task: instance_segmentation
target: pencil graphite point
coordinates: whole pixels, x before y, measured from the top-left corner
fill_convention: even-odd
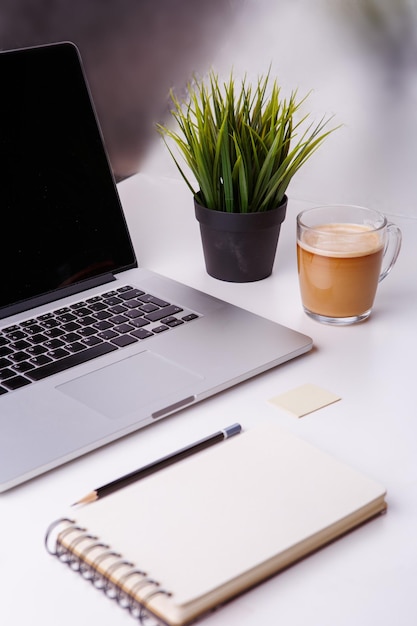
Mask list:
[[[93,502],[98,499],[97,492],[93,491],[88,494],[70,506],[74,506],[82,504],[87,504]]]

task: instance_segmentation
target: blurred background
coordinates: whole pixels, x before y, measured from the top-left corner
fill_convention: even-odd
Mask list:
[[[180,95],[194,72],[202,76],[212,67],[222,75],[228,75],[232,69],[236,77],[256,78],[270,69],[281,85],[283,95],[297,88],[300,96],[309,95],[300,114],[311,112],[311,122],[332,114],[334,125],[342,124],[299,173],[289,189],[289,195],[318,203],[346,202],[370,206],[390,214],[417,216],[417,182],[415,172],[417,154],[417,0],[116,0],[0,0],[0,48],[4,50],[63,40],[73,41],[80,49],[112,166],[118,181],[138,171],[170,176],[179,176],[154,128],[157,121],[167,121],[169,108],[168,93],[172,86]]]
[[[113,168],[119,179],[136,171],[145,155],[149,142],[155,139],[155,123],[165,117],[168,101],[167,94],[172,86],[181,87],[197,68],[203,67],[213,46],[213,37],[220,37],[231,14],[231,2],[220,0],[108,0],[0,0],[0,49],[4,50],[60,41],[73,41],[80,51]]]

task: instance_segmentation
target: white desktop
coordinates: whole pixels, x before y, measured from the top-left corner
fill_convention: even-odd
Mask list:
[[[191,195],[159,141],[138,174],[119,184],[118,188],[140,264],[313,337],[314,349],[309,353],[190,408],[5,493],[0,496],[1,541],[0,546],[0,624],[18,626],[22,624],[126,626],[134,623],[129,614],[47,553],[43,544],[46,528],[75,501],[94,488],[237,421],[246,430],[259,423],[275,423],[327,451],[386,486],[388,511],[382,515],[227,604],[203,620],[206,626],[259,626],[263,624],[282,624],[286,626],[376,626],[409,625],[417,623],[417,536],[417,428],[416,405],[417,303],[417,210],[412,201],[417,195],[403,180],[390,198],[388,188],[392,181],[380,180],[387,193],[382,201],[377,179],[370,176],[343,181],[343,170],[353,153],[356,127],[348,116],[348,124],[309,169],[289,191],[288,215],[282,226],[274,269],[269,279],[247,284],[225,283],[207,276]],[[381,210],[403,230],[403,247],[392,273],[379,286],[372,317],[364,323],[345,327],[324,326],[308,318],[302,310],[298,286],[295,243],[295,217],[305,207],[332,202],[352,202]],[[341,400],[299,419],[268,400],[308,382],[340,396]],[[352,150],[343,164],[332,159],[340,145]],[[319,111],[327,114],[326,89],[319,80],[318,91],[323,96]],[[341,119],[349,107],[345,102],[338,109]],[[368,164],[358,139],[356,147],[364,162]],[[359,132],[367,123],[359,114]],[[237,66],[244,64],[243,51]]]
[[[207,626],[257,626],[262,623],[323,626],[412,624],[417,619],[417,601],[414,591],[417,574],[417,544],[414,536],[417,511],[417,423],[414,412],[417,296],[413,269],[417,264],[417,219],[393,217],[404,232],[403,250],[390,276],[380,285],[373,314],[367,322],[350,327],[330,327],[310,320],[302,310],[298,289],[295,248],[295,214],[310,203],[291,198],[280,238],[274,271],[268,279],[250,284],[223,283],[206,275],[191,196],[179,177],[162,177],[140,173],[118,186],[141,264],[310,335],[314,341],[313,351],[273,370],[21,486],[3,494],[0,499],[2,538],[0,553],[1,623],[12,625],[32,623],[34,616],[48,626],[59,621],[62,626],[93,623],[111,626],[129,624],[133,618],[48,554],[42,542],[48,524],[67,510],[68,505],[93,488],[238,420],[246,430],[259,422],[276,423],[338,457],[387,486],[388,512],[235,600],[204,620]],[[272,397],[309,382],[341,396],[341,400],[300,419],[268,402]]]

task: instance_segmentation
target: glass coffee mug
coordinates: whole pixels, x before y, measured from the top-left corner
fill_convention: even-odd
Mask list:
[[[388,275],[398,256],[401,246],[401,231],[395,224],[388,222],[385,216],[373,210],[356,206],[342,205],[329,205],[305,210],[297,216],[297,262],[302,303],[306,313],[317,321],[337,325],[342,325],[360,322],[368,318],[371,312],[378,284]]]

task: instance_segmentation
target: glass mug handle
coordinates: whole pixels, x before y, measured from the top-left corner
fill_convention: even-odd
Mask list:
[[[383,259],[385,262],[388,251],[390,252],[390,257],[384,268],[381,271],[378,282],[381,282],[389,273],[393,267],[398,257],[401,248],[402,238],[402,234],[400,228],[394,224],[388,221],[386,228],[387,228],[387,240],[384,251],[383,255]]]

